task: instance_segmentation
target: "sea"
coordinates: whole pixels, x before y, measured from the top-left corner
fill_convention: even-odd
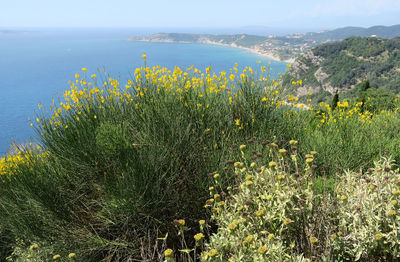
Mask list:
[[[69,88],[68,81],[73,80],[76,73],[82,73],[81,68],[85,67],[89,70],[88,74],[96,73],[98,68],[104,69],[111,75],[118,78],[123,83],[133,75],[134,69],[143,65],[142,53],[147,53],[147,65],[152,66],[158,65],[172,69],[176,66],[186,68],[192,65],[199,69],[203,70],[210,65],[215,72],[227,71],[237,63],[242,68],[246,66],[259,67],[258,60],[264,65],[269,65],[274,75],[285,72],[286,63],[274,61],[242,49],[221,46],[197,44],[165,43],[135,42],[127,41],[128,37],[147,35],[149,31],[130,29],[112,29],[40,28],[28,29],[22,28],[4,29],[0,28],[0,157],[8,153],[12,144],[22,145],[31,142],[38,142],[38,136],[29,124],[29,119],[35,119],[35,110],[38,111],[38,103],[49,107],[53,98],[59,97],[65,90]]]

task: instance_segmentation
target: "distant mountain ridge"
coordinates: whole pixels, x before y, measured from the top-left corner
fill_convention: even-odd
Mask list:
[[[367,28],[357,27],[349,27],[339,28],[334,30],[286,35],[287,36],[276,36],[272,35],[266,36],[243,34],[224,35],[204,34],[170,33],[159,33],[144,37],[131,37],[129,41],[165,42],[188,43],[213,44],[243,48],[248,50],[268,57],[275,60],[292,63],[296,57],[318,45],[323,43],[339,41],[349,37],[356,36],[364,37],[375,36],[381,38],[392,38],[400,36],[400,25],[395,25],[391,26],[375,26]]]
[[[284,86],[290,87],[297,96],[305,96],[309,93],[313,93],[319,99],[334,93],[336,90],[350,97],[355,95],[358,89],[364,81],[369,80],[371,87],[378,88],[383,88],[394,93],[400,93],[400,37],[390,39],[386,39],[374,37],[352,37],[338,42],[322,44],[316,47],[297,58],[288,72],[283,79]],[[292,81],[302,80],[302,86],[295,86],[291,85]]]

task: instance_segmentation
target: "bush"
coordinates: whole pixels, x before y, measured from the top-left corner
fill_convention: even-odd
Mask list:
[[[328,218],[331,203],[329,195],[316,195],[313,190],[313,177],[315,168],[313,164],[316,151],[307,155],[305,169],[300,169],[298,161],[304,162],[297,157],[297,141],[290,141],[290,149],[278,148],[277,143],[270,143],[262,156],[260,155],[254,162],[250,162],[248,152],[255,148],[242,149],[243,157],[240,162],[236,162],[231,170],[236,176],[237,182],[233,187],[223,188],[218,176],[215,180],[216,184],[210,191],[212,198],[208,200],[206,206],[210,206],[212,213],[212,217],[218,225],[218,233],[211,236],[208,251],[203,253],[203,259],[214,261],[306,261],[306,257],[316,259],[328,255],[325,250],[329,242],[329,234],[332,227]]]

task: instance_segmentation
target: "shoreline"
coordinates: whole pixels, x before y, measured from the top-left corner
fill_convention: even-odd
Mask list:
[[[196,44],[213,45],[229,47],[241,49],[264,57],[277,62],[292,64],[295,60],[294,58],[286,59],[280,59],[277,55],[253,48],[249,48],[235,45],[236,44],[224,44],[217,42],[208,41],[192,42],[184,41],[162,40],[150,40],[130,39],[126,39],[126,41],[135,42],[143,42],[164,43],[176,43],[187,44],[191,44],[195,43]]]

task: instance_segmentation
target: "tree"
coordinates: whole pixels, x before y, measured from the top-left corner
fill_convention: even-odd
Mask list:
[[[334,108],[336,108],[339,101],[339,99],[338,90],[336,90],[334,97],[333,97],[331,105],[332,111],[336,109]]]

